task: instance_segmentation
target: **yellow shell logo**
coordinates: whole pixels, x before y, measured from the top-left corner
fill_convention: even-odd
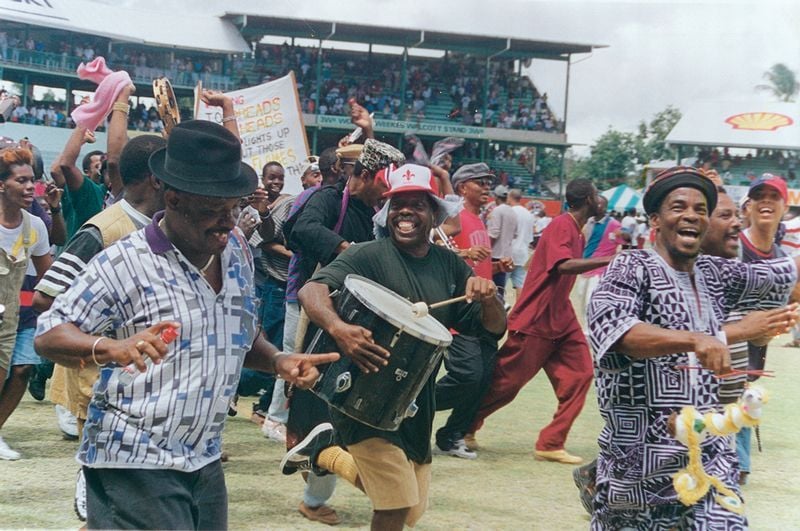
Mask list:
[[[774,131],[781,127],[789,126],[793,124],[793,120],[786,115],[768,112],[750,112],[735,115],[726,119],[725,122],[733,126],[734,129],[766,131]]]

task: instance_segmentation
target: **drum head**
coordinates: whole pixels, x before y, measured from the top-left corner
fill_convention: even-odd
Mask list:
[[[346,277],[344,284],[347,290],[369,309],[396,327],[402,329],[409,334],[428,343],[444,346],[448,346],[452,341],[452,337],[448,330],[436,319],[429,315],[419,318],[413,316],[411,302],[383,286],[367,278],[351,274]]]

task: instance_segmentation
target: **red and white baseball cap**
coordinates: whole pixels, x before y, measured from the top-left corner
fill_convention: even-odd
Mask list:
[[[392,167],[389,172],[388,179],[389,190],[382,195],[385,197],[390,197],[398,193],[422,191],[434,194],[434,191],[431,186],[432,173],[428,167],[415,164],[405,164],[398,167]]]
[[[788,201],[788,188],[785,180],[779,176],[768,173],[765,173],[753,182],[749,188],[747,196],[752,198],[752,194],[755,189],[764,186],[771,187],[779,193],[785,203]]]

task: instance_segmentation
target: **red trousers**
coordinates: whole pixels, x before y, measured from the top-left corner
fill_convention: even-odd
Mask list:
[[[470,431],[475,432],[482,426],[486,417],[511,402],[522,388],[543,368],[547,375],[558,399],[558,406],[551,422],[541,430],[535,449],[547,451],[562,449],[572,424],[582,410],[593,376],[592,362],[587,342],[581,328],[576,326],[573,331],[557,339],[549,339],[517,332],[510,333],[505,343],[497,354],[495,367],[491,384],[483,399]]]

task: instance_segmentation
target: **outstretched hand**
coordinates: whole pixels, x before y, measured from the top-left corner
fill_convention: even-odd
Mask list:
[[[770,310],[752,312],[744,316],[739,324],[746,332],[745,333],[748,340],[757,345],[767,345],[771,339],[779,335],[789,332],[798,320],[797,310],[799,305],[795,303],[782,308],[778,308]]]
[[[338,353],[324,353],[311,355],[305,354],[278,354],[275,360],[275,368],[278,376],[290,383],[302,389],[308,389],[312,387],[318,379],[320,374],[316,366],[337,361],[340,357]]]

